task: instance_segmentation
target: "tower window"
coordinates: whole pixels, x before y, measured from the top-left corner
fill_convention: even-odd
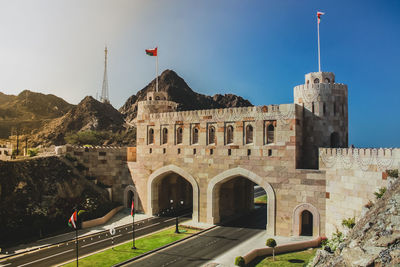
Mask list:
[[[314,84],[320,83],[319,79],[317,78],[315,79],[314,80]]]
[[[247,156],[250,156],[251,154],[251,149],[248,149],[247,152]]]
[[[313,101],[312,104],[312,113],[315,114],[315,106]]]
[[[273,124],[271,122],[267,127],[267,144],[270,144],[275,142],[275,128]]]
[[[161,97],[157,96],[156,95],[155,100],[160,100],[160,98]]]
[[[213,149],[210,149],[210,155],[213,155]]]
[[[233,142],[233,126],[229,125],[226,130],[226,138],[227,144],[232,144]]]
[[[153,144],[154,142],[154,129],[152,128],[149,129],[148,140],[148,144]]]
[[[195,150],[197,149],[193,149],[193,154],[195,155],[197,151]]]
[[[334,102],[333,105],[333,111],[335,117],[336,115],[336,102]]]
[[[163,154],[166,154],[166,148],[163,148]]]
[[[231,149],[228,149],[228,156],[231,156]]]
[[[268,149],[268,155],[269,157],[272,156],[272,149]]]
[[[329,78],[325,78],[325,83],[330,83],[330,79]]]
[[[194,128],[193,129],[192,142],[193,144],[197,144],[198,142],[199,129],[196,127]]]
[[[162,144],[167,144],[168,140],[168,130],[167,128],[163,128],[162,135]]]
[[[177,154],[180,154],[181,153],[181,149],[179,147],[177,150]]]
[[[175,140],[177,140],[177,144],[182,144],[182,141],[183,131],[182,127],[178,127],[176,134],[177,139]]]
[[[323,106],[323,115],[327,114],[326,113],[326,104],[324,101]]]
[[[247,125],[246,127],[245,134],[246,140],[246,144],[254,143],[253,142],[253,129],[252,125]]]
[[[211,126],[209,129],[209,134],[208,136],[209,144],[214,144],[215,142],[215,127]]]
[[[344,116],[344,104],[342,104],[342,113]]]

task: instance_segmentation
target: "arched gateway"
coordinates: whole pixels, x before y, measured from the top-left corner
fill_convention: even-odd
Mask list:
[[[267,194],[268,199],[267,212],[267,224],[266,228],[267,234],[271,235],[275,235],[275,193],[272,187],[266,180],[254,173],[240,167],[230,169],[223,172],[214,177],[208,184],[207,193],[207,222],[213,224],[219,222],[220,218],[219,198],[217,192],[223,183],[235,178],[240,177],[246,178],[257,184],[263,188]]]
[[[192,217],[193,221],[198,222],[199,218],[199,187],[197,181],[193,177],[193,176],[186,171],[174,165],[170,165],[159,168],[151,174],[148,180],[147,187],[147,192],[148,213],[153,214],[159,210],[159,190],[161,180],[162,180],[168,176],[179,176],[185,180],[191,185],[192,189],[192,198],[193,212]]]

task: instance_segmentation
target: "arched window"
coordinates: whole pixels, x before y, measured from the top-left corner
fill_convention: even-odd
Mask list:
[[[329,78],[325,78],[325,83],[330,83],[330,79]]]
[[[209,143],[210,144],[214,144],[215,142],[215,129],[212,125],[209,129],[208,137]]]
[[[323,115],[327,114],[326,113],[326,104],[324,101],[323,106]]]
[[[152,128],[149,129],[148,138],[148,144],[153,144],[154,142],[154,129]]]
[[[197,144],[198,142],[199,129],[196,127],[193,128],[192,142],[193,144]]]
[[[161,97],[157,96],[156,95],[155,100],[160,100],[160,98]]]
[[[320,82],[318,78],[314,79],[314,82],[315,84]]]
[[[339,141],[339,134],[337,132],[333,132],[332,134],[331,132],[330,140],[331,144],[331,148],[338,148],[340,146]]]
[[[252,125],[247,125],[246,127],[245,134],[246,140],[246,144],[254,143],[253,142],[253,129]]]
[[[178,144],[182,144],[182,141],[183,131],[182,127],[178,127],[176,134],[177,141],[175,142]]]
[[[150,102],[152,99],[152,97],[149,97]]]
[[[167,128],[163,128],[162,135],[162,144],[167,144],[168,140],[168,130]]]
[[[233,130],[234,132],[233,126],[229,125],[226,130],[226,138],[227,144],[232,144],[234,139],[233,132],[234,134]]]
[[[312,236],[313,234],[313,216],[311,212],[307,210],[305,210],[301,213],[300,217],[301,227],[300,235],[303,236]]]
[[[267,144],[274,143],[275,141],[275,128],[273,124],[272,123],[267,126]]]

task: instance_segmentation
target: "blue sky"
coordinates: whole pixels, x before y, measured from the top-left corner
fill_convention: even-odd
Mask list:
[[[288,103],[293,102],[293,87],[304,82],[304,74],[317,70],[316,10],[327,12],[321,20],[321,52],[322,70],[335,72],[337,82],[348,84],[349,90],[349,143],[364,147],[400,147],[400,124],[399,111],[400,89],[398,84],[400,53],[400,1],[393,0],[377,1],[361,0],[357,1],[259,0],[250,1],[236,0],[206,0],[200,1],[156,0],[115,0],[57,1],[29,0],[12,1],[0,0],[0,91],[9,94],[17,94],[25,89],[57,95],[76,105],[86,95],[96,96],[102,85],[104,45],[109,46],[109,81],[111,102],[118,109],[127,98],[145,86],[154,76],[154,59],[145,55],[144,49],[159,46],[160,71],[173,68],[196,91],[204,94],[231,93],[243,96],[256,105]]]

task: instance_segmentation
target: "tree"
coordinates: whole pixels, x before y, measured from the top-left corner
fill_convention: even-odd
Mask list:
[[[235,265],[238,266],[245,266],[245,261],[243,257],[241,256],[237,256],[235,259]]]
[[[272,248],[273,250],[273,261],[275,261],[275,257],[274,257],[275,255],[274,250],[277,245],[276,241],[274,240],[276,239],[270,238],[268,240],[267,238],[266,244],[267,246]]]

